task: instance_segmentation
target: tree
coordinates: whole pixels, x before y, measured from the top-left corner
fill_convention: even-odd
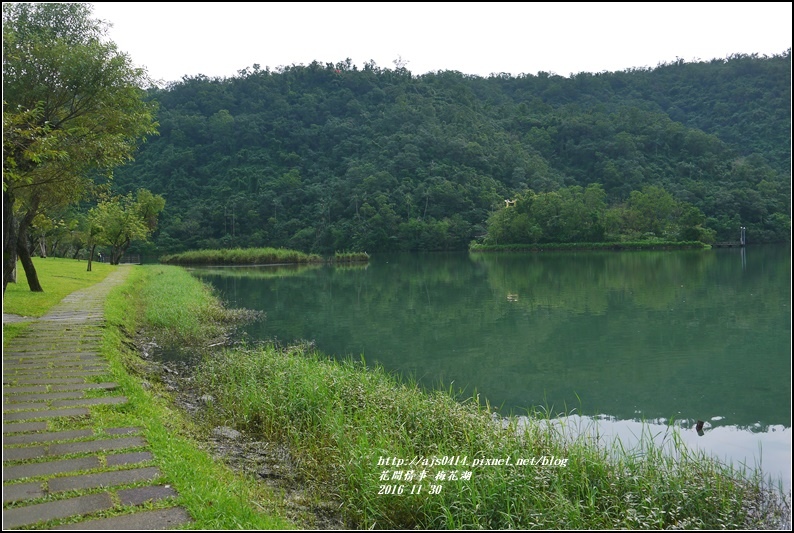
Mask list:
[[[3,207],[4,211],[3,288],[4,292],[15,266],[18,254],[27,275],[31,290],[42,291],[27,246],[27,230],[37,214],[76,202],[90,193],[95,178],[103,174],[109,178],[113,168],[131,159],[139,141],[156,132],[155,104],[145,102],[143,88],[150,83],[145,71],[134,67],[129,56],[117,50],[116,45],[106,39],[107,23],[91,18],[91,4],[37,4],[3,3]]]
[[[90,271],[94,248],[97,244],[111,246],[111,264],[117,265],[132,242],[146,240],[156,228],[159,214],[165,206],[165,200],[162,196],[152,194],[149,190],[139,189],[134,197],[131,193],[124,196],[105,199],[89,212],[89,232],[90,248],[88,269]]]

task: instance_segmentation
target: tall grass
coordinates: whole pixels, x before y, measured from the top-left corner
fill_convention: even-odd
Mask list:
[[[308,254],[298,251],[279,248],[237,248],[233,249],[210,249],[182,252],[182,253],[163,256],[160,260],[161,263],[190,265],[195,264],[215,265],[234,264],[246,264],[250,265],[257,264],[306,263],[314,263],[323,262],[323,258],[316,254]]]
[[[204,345],[223,335],[230,320],[238,318],[239,314],[225,308],[209,287],[180,267],[163,265],[161,266],[148,266],[143,269],[146,280],[142,287],[139,299],[143,312],[143,318],[149,330],[162,341],[174,345]]]
[[[702,454],[688,452],[680,440],[672,439],[673,455],[646,438],[639,449],[606,448],[593,441],[585,432],[574,438],[536,412],[529,423],[521,424],[514,417],[499,426],[477,398],[462,402],[449,391],[426,392],[412,382],[401,382],[382,370],[350,361],[339,363],[301,346],[283,349],[270,345],[256,348],[231,350],[205,359],[194,378],[199,388],[213,396],[210,415],[213,423],[231,425],[258,438],[276,441],[288,446],[305,479],[316,486],[318,493],[337,500],[351,526],[362,528],[424,529],[629,528],[739,528],[760,526],[762,519],[748,510],[764,495],[758,477],[749,479]],[[466,465],[421,464],[397,466],[383,464],[384,458],[412,459],[421,458],[466,457]],[[518,465],[518,459],[557,458],[558,466]],[[512,464],[473,466],[474,459],[507,460]],[[434,485],[441,488],[439,494],[429,494]]]

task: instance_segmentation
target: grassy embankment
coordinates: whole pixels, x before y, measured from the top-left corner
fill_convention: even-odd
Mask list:
[[[129,371],[140,366],[138,355],[129,348],[129,337],[143,325],[142,316],[155,323],[167,323],[179,329],[178,339],[185,342],[201,342],[218,332],[201,321],[214,321],[225,313],[205,286],[176,267],[120,267],[132,269],[126,283],[112,291],[106,303],[105,312],[108,324],[104,330],[101,352],[111,363],[108,375],[95,377],[95,381],[115,381],[120,387],[113,393],[126,396],[129,400],[124,406],[93,406],[91,416],[66,419],[56,422],[58,430],[118,427],[141,427],[163,477],[163,483],[172,485],[179,493],[177,503],[185,507],[195,520],[190,527],[203,530],[226,529],[285,529],[296,527],[281,517],[281,503],[269,489],[226,468],[201,449],[195,438],[198,430],[190,420],[173,406],[167,395],[156,382],[144,388],[140,377]],[[23,275],[16,287],[9,286],[4,299],[4,311],[30,316],[44,314],[67,293],[100,281],[116,267],[94,263],[94,272],[86,276],[78,272],[85,270],[85,262],[62,259],[34,259],[45,294],[29,295]],[[141,298],[157,286],[150,281],[157,276],[170,288],[166,294],[161,286],[159,296],[169,303],[144,311]],[[171,285],[166,269],[178,271],[182,274],[177,285]],[[9,325],[4,325],[4,344],[8,341]]]
[[[672,241],[649,240],[645,241],[619,242],[587,243],[551,243],[491,245],[472,243],[468,250],[481,252],[492,251],[572,251],[595,250],[617,250],[621,251],[642,250],[670,250],[693,249],[703,249],[710,248],[710,245],[697,241]]]

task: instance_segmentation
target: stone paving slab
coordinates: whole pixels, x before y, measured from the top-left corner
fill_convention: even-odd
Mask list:
[[[21,402],[19,403],[9,404],[3,403],[3,412],[9,412],[29,410],[42,409],[46,409],[49,407],[47,403],[37,402]]]
[[[51,386],[49,389],[55,392],[59,391],[76,390],[101,389],[113,390],[119,386],[113,382],[105,382],[103,383],[92,383],[70,384],[59,384]]]
[[[107,361],[80,361],[73,364],[64,363],[54,364],[43,364],[3,363],[3,375],[6,379],[25,374],[30,374],[40,372],[51,372],[55,371],[62,372],[74,372],[86,370],[98,370],[110,368]]]
[[[31,376],[38,374],[53,378],[61,376],[66,377],[78,377],[86,375],[86,373],[102,371],[108,372],[110,368],[108,364],[92,364],[94,363],[80,366],[67,366],[61,367],[55,366],[51,367],[33,368],[8,369],[4,374],[4,379],[10,379],[22,377]]]
[[[128,452],[130,453],[125,453],[109,455],[106,456],[106,462],[107,466],[117,466],[128,465],[145,462],[153,460],[153,455],[149,452]]]
[[[149,481],[160,477],[161,473],[157,467],[146,467],[127,470],[123,470],[56,478],[49,480],[48,484],[49,492],[53,493],[71,490],[81,490],[102,487],[109,487],[145,481]]]
[[[59,530],[158,530],[175,528],[192,521],[187,512],[182,507],[171,507],[171,508],[148,511],[108,518],[84,521],[76,524],[70,524],[53,528]]]
[[[129,489],[125,489],[117,491],[117,495],[122,506],[136,506],[148,502],[155,502],[169,498],[175,497],[179,494],[170,486],[160,485],[148,486]]]
[[[94,405],[115,405],[125,403],[129,400],[123,396],[115,396],[113,397],[105,397],[89,398],[69,400],[60,400],[51,402],[53,407],[91,406]]]
[[[32,477],[36,477],[80,471],[85,470],[92,470],[101,467],[101,460],[96,456],[90,456],[73,459],[69,459],[37,463],[30,463],[13,466],[4,466],[3,471],[3,481],[7,481]]]
[[[20,376],[14,376],[8,377],[4,376],[4,383],[10,380],[9,383],[22,384],[33,384],[31,385],[40,384],[78,384],[85,383],[84,378],[32,378]]]
[[[14,461],[48,457],[76,453],[87,453],[101,451],[110,451],[145,446],[147,442],[141,437],[124,437],[120,438],[57,444],[45,446],[34,446],[19,448],[8,448],[3,450],[3,457],[4,461]]]
[[[85,408],[73,408],[69,409],[61,409],[14,413],[3,414],[3,420],[13,421],[16,420],[23,420],[43,418],[50,418],[76,416],[88,415],[91,412]]]
[[[30,394],[26,394],[8,395],[4,396],[4,402],[11,404],[18,402],[43,401],[54,400],[76,399],[84,397],[85,393],[81,391],[67,391],[69,392]]]
[[[22,422],[24,423],[6,424],[2,424],[2,434],[21,432],[38,431],[46,430],[48,427],[46,422]]]
[[[45,493],[40,482],[28,482],[24,483],[21,483],[3,486],[3,503],[7,503],[43,497]]]
[[[3,395],[21,393],[39,393],[37,392],[46,393],[49,388],[45,385],[40,385],[24,387],[19,387],[7,386],[4,382],[3,387]]]
[[[101,358],[101,354],[97,352],[87,351],[66,351],[63,348],[45,353],[36,351],[18,352],[7,352],[3,354],[3,362],[10,362],[17,361],[22,362],[36,362],[44,360],[67,361],[71,361],[90,360],[96,358]]]
[[[19,435],[15,435],[4,437],[3,442],[4,445],[24,444],[32,444],[63,440],[71,440],[80,438],[93,436],[93,431],[89,429],[83,430],[74,430],[43,433],[36,433]]]
[[[3,365],[4,370],[11,369],[15,369],[63,367],[78,367],[89,364],[107,364],[107,361],[100,357],[95,356],[70,359],[61,357],[45,356],[38,358],[33,358],[18,360],[12,360],[4,359]]]
[[[4,529],[32,525],[38,522],[87,514],[110,509],[114,507],[110,494],[106,493],[100,493],[83,496],[4,510],[2,520]]]

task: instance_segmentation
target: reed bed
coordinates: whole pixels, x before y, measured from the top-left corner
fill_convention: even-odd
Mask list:
[[[210,249],[190,251],[160,257],[160,263],[184,265],[235,265],[310,263],[320,263],[324,261],[322,257],[316,254],[308,254],[298,251],[279,248],[237,248],[233,249]]]

